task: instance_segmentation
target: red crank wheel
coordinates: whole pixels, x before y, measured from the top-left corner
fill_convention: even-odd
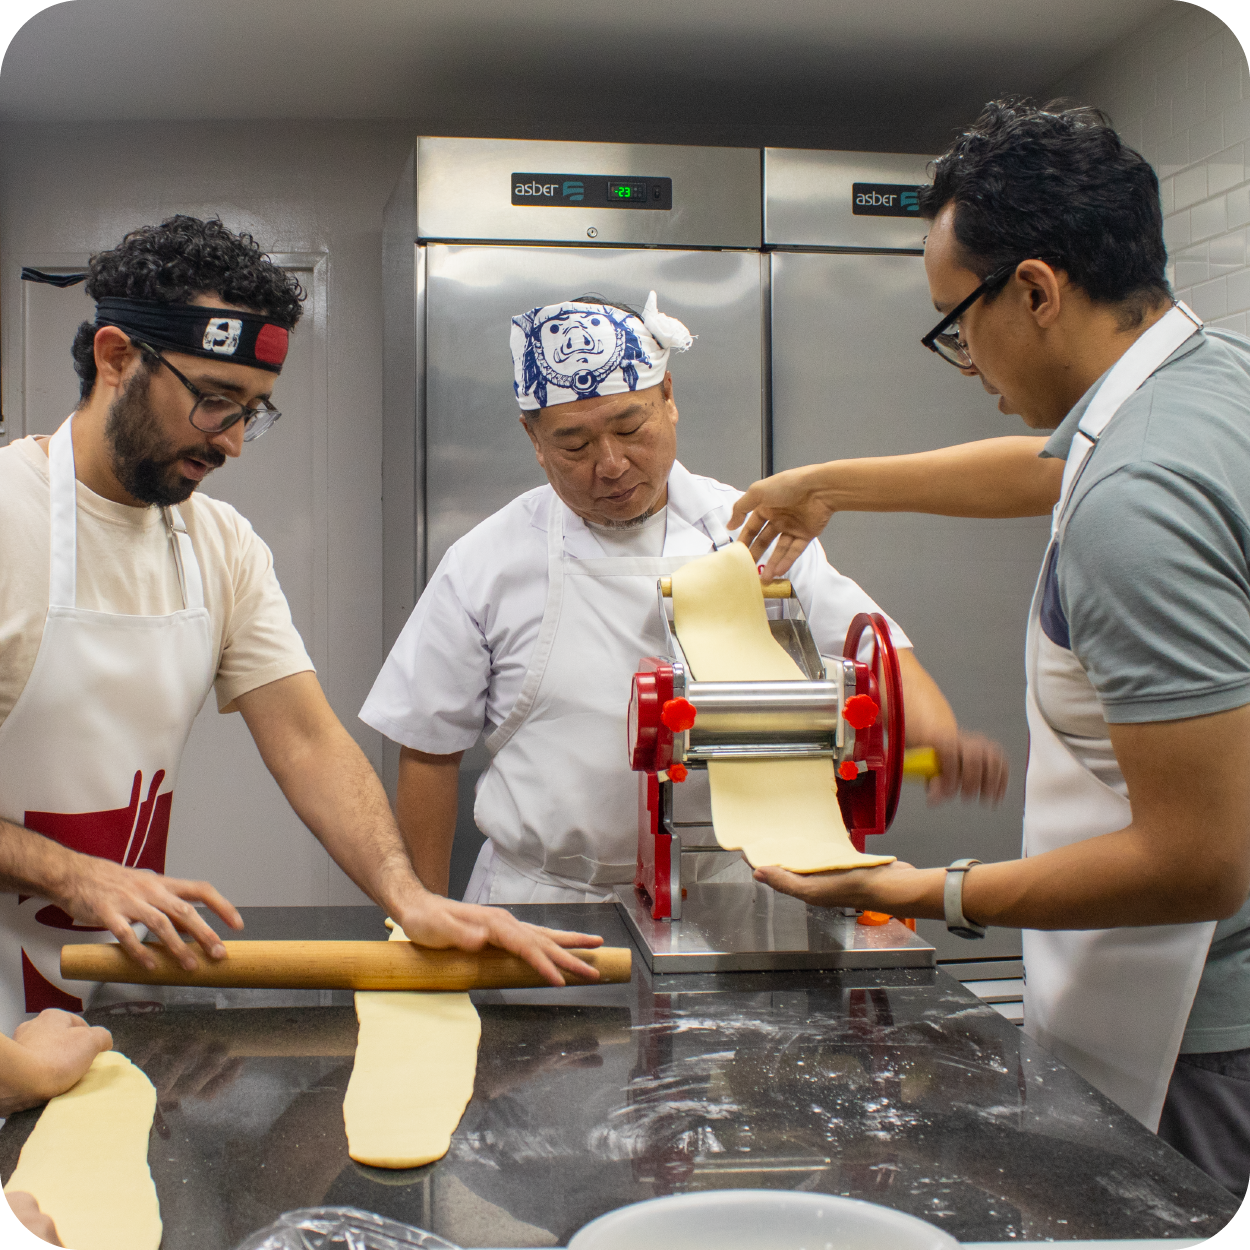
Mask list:
[[[884,825],[887,829],[895,816],[901,790],[906,731],[900,667],[886,618],[880,613],[860,613],[854,618],[848,631],[843,653],[845,658],[858,660],[863,634],[870,629],[873,635],[872,653],[865,661],[876,679],[882,703],[881,716],[885,749],[885,777],[886,795]]]

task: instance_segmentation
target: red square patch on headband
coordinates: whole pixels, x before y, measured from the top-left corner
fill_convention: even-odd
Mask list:
[[[267,323],[260,330],[257,336],[254,351],[256,359],[268,364],[281,365],[284,361],[288,352],[289,336],[287,330],[276,325]]]

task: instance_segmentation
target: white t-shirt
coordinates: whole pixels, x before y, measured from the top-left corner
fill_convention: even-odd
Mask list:
[[[232,711],[236,697],[286,676],[313,669],[276,577],[270,551],[245,518],[227,504],[196,492],[179,507],[199,562],[217,657],[215,688],[219,710]],[[26,684],[40,646],[49,598],[50,558],[50,464],[43,444],[28,436],[0,450],[0,724],[7,718]],[[127,615],[166,615],[184,607],[171,545],[160,509],[130,507],[105,499],[77,482],[77,607]]]
[[[472,747],[482,732],[502,723],[518,698],[541,625],[548,589],[547,517],[553,490],[548,484],[525,493],[475,527],[449,549],[427,585],[380,672],[360,714],[362,720],[402,745],[431,754],[451,754]],[[812,542],[788,573],[821,653],[840,656],[848,627],[856,614],[882,610],[854,581],[831,567],[819,542]],[[723,527],[741,491],[712,479],[695,476],[675,461],[668,483],[668,506],[656,515],[666,519],[661,549],[647,554],[683,555],[694,550],[692,530],[700,531],[709,553],[713,547],[702,521],[711,512]],[[575,559],[604,559],[603,527],[590,527],[565,505],[563,513],[564,554]],[[892,636],[896,646],[911,647],[906,635],[891,621]],[[642,540],[653,544],[656,536],[644,525]]]

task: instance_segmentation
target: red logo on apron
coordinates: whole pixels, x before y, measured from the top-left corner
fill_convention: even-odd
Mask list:
[[[74,851],[113,861],[128,867],[164,872],[172,793],[156,794],[166,774],[159,769],[150,783],[146,799],[141,802],[142,771],[135,772],[129,805],[124,808],[88,813],[25,812],[24,826]],[[81,1012],[83,1002],[59,989],[44,978],[23,950],[23,975],[27,1012],[37,1012],[49,1007]],[[48,927],[78,932],[102,932],[102,928],[76,925],[70,915],[52,903],[36,913],[35,920]]]

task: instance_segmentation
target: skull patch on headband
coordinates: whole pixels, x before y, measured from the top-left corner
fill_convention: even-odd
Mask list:
[[[514,363],[514,390],[522,408],[531,410],[582,399],[648,388],[662,382],[667,365],[669,344],[659,342],[638,316],[598,303],[570,302],[533,309],[512,319],[511,344]]]

